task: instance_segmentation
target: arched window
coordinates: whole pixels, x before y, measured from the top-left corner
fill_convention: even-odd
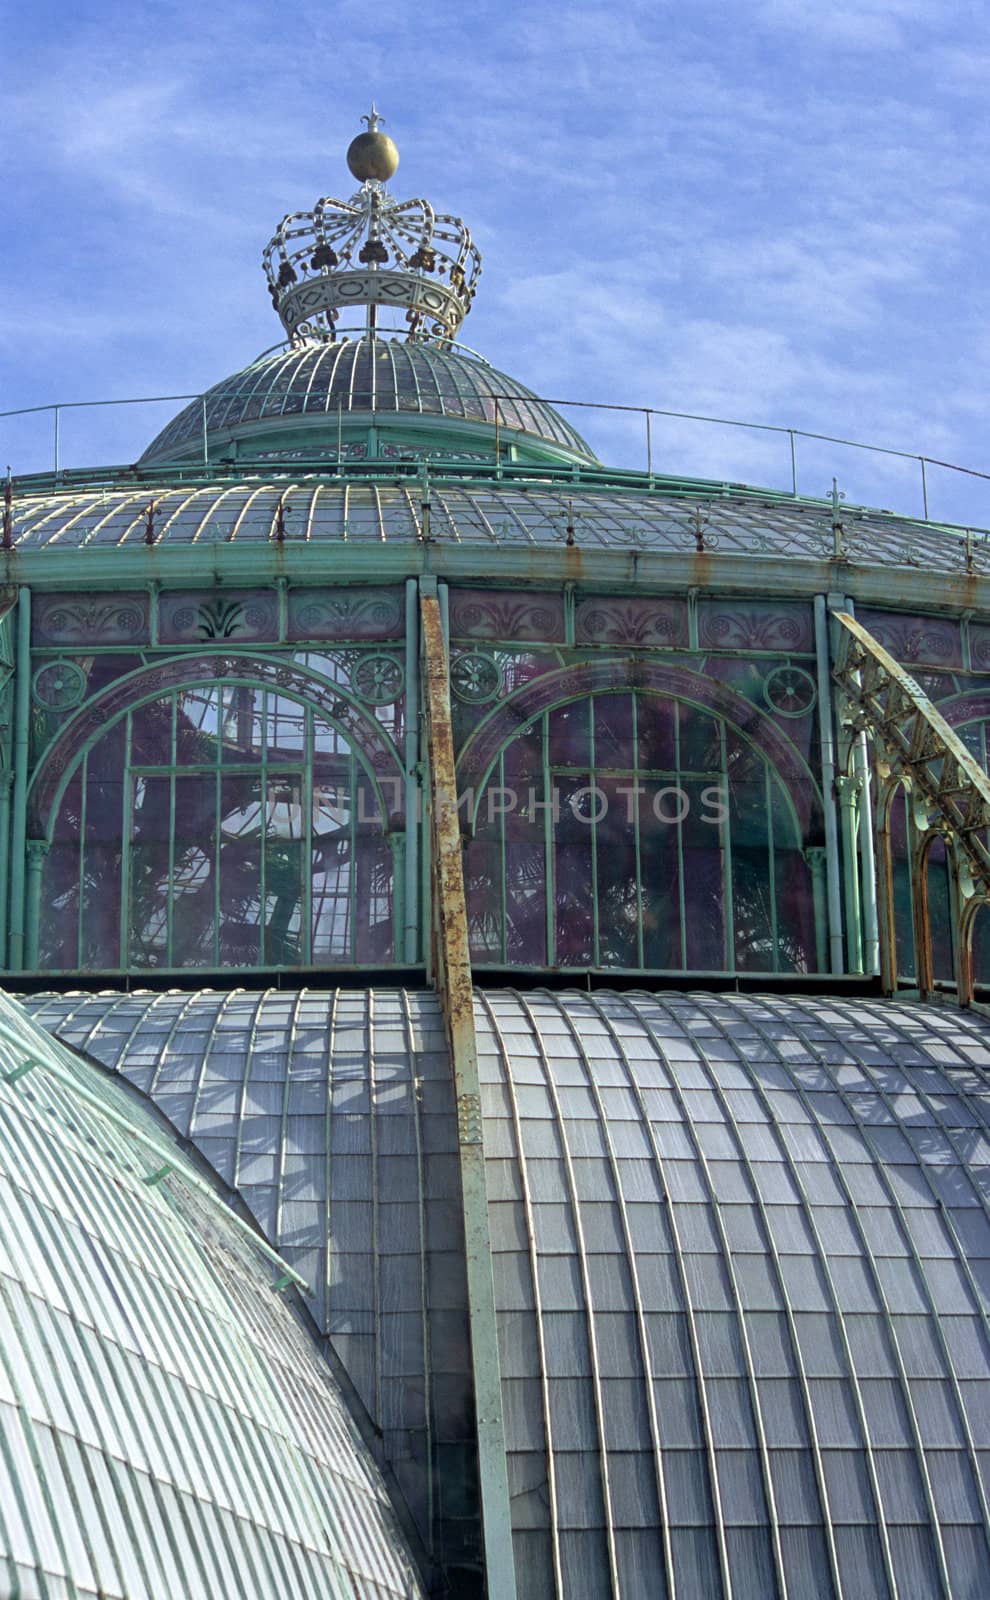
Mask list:
[[[505,744],[477,801],[475,833],[466,851],[467,900],[473,956],[479,963],[686,972],[815,971],[824,942],[824,886],[814,865],[821,840],[805,838],[787,789],[764,752],[726,719],[673,697],[634,690],[593,695],[544,711]]]
[[[45,869],[40,936],[41,963],[50,970],[118,970],[292,967],[393,960],[393,861],[375,785],[345,735],[312,704],[259,686],[226,682],[174,690],[128,710],[76,758],[55,819]]]

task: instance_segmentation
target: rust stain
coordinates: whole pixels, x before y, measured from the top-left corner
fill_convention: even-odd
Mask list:
[[[473,1046],[474,1025],[470,957],[447,667],[439,602],[430,595],[421,597],[427,742],[433,786],[432,825],[435,930],[434,937],[441,1000],[451,1035],[452,1049],[463,1040],[459,1037],[468,1027]]]

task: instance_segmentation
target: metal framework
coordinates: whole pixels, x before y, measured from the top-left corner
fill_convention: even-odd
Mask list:
[[[844,723],[853,741],[864,730],[873,743],[872,766],[876,791],[874,809],[878,890],[881,978],[885,993],[895,992],[898,978],[894,910],[890,817],[893,798],[901,785],[907,790],[913,926],[918,990],[925,997],[934,990],[931,922],[928,901],[928,856],[934,838],[943,837],[950,867],[959,1003],[966,1005],[973,1000],[972,947],[973,926],[979,909],[990,902],[990,851],[986,842],[990,821],[990,780],[918,684],[864,626],[844,611],[832,611],[841,631],[834,676],[844,698]]]

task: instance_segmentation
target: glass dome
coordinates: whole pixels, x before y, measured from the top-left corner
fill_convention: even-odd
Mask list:
[[[314,342],[269,353],[213,387],[205,396],[207,438],[211,446],[249,436],[267,435],[271,425],[318,421],[323,424],[371,412],[408,418],[417,415],[491,427],[497,421],[504,430],[533,436],[563,452],[593,461],[595,457],[587,444],[551,406],[537,398],[523,385],[461,349],[363,336],[338,342]],[[204,426],[203,401],[191,402],[153,441],[142,457],[143,464],[161,463],[201,452]],[[265,440],[265,458],[280,455],[278,441]],[[300,442],[295,429],[292,436],[291,450]]]

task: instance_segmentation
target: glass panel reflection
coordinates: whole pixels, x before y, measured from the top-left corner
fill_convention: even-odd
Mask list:
[[[588,697],[544,713],[505,747],[478,804],[474,836],[466,850],[467,900],[474,959],[487,964],[589,966],[629,970],[782,972],[817,970],[824,943],[822,898],[814,892],[810,863],[817,843],[803,817],[815,813],[810,787],[799,808],[763,752],[719,717],[686,703],[636,690]]]
[[[52,970],[242,967],[296,967],[319,962],[393,961],[393,858],[375,788],[345,737],[311,707],[257,687],[224,683],[175,692],[130,712],[93,746],[66,787],[45,869],[41,957]]]

